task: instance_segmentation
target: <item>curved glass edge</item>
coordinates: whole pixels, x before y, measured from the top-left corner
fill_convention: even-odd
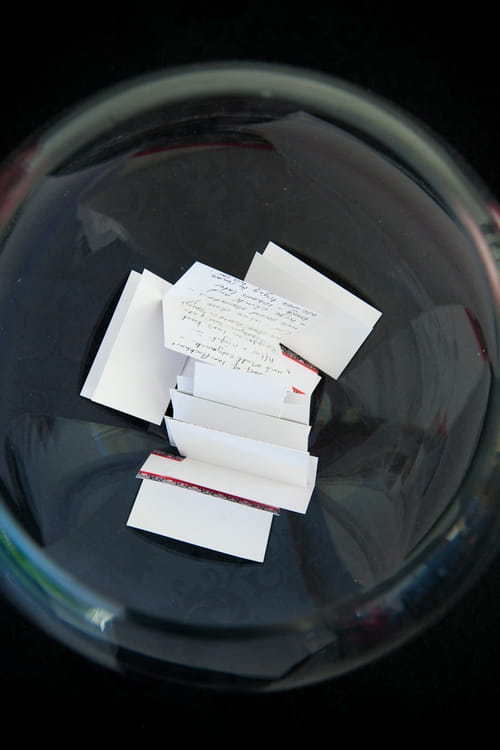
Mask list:
[[[353,119],[352,107],[371,134],[375,131],[383,142],[390,137],[392,147],[399,145],[433,181],[464,220],[464,205],[467,210],[465,225],[482,243],[493,299],[497,306],[500,299],[498,273],[491,246],[498,243],[498,229],[492,231],[485,197],[450,158],[445,149],[435,142],[408,117],[404,116],[375,96],[323,75],[281,66],[226,63],[200,68],[190,66],[140,78],[102,93],[82,105],[13,158],[10,164],[22,157],[22,168],[10,175],[9,212],[17,208],[38,176],[53,168],[78,141],[82,144],[106,124],[111,125],[150,105],[152,95],[164,100],[205,95],[208,90],[226,94],[236,91],[265,97],[288,96],[300,100],[304,106],[335,108],[335,115]],[[368,592],[319,613],[315,621],[278,623],[262,630],[238,628],[182,626],[183,636],[254,638],[271,633],[295,632],[305,638],[319,627],[326,627],[325,641],[345,643],[340,650],[356,652],[348,654],[350,663],[360,664],[403,643],[415,632],[440,617],[475,582],[497,553],[500,539],[500,513],[495,506],[498,483],[498,399],[496,395],[479,449],[481,459],[462,489],[459,497],[470,499],[434,542],[432,554],[416,555],[389,579]],[[0,555],[4,562],[3,587],[9,595],[18,583],[40,603],[44,602],[67,623],[104,644],[112,640],[112,623],[115,618],[140,616],[101,598],[58,570],[17,525],[8,512],[0,507]],[[151,625],[163,631],[176,630],[175,624],[152,620]],[[329,673],[342,671],[346,660],[337,650],[336,670],[330,667]],[[493,489],[492,496],[481,491],[489,482]],[[374,616],[386,624],[374,628]],[[441,573],[454,571],[453,580]],[[475,559],[473,552],[481,548],[481,556]],[[431,602],[428,596],[430,588],[435,592]]]
[[[457,154],[451,154],[449,146],[415,117],[379,95],[348,82],[320,72],[284,64],[236,61],[227,61],[195,65],[184,65],[138,76],[102,90],[40,129],[36,138],[30,139],[32,145],[27,173],[35,175],[53,169],[71,153],[84,146],[98,133],[102,134],[131,117],[142,113],[154,106],[212,96],[246,95],[267,99],[277,98],[300,102],[300,106],[333,115],[337,120],[349,123],[357,122],[371,137],[389,145],[395,153],[402,153],[420,172],[434,175],[432,181],[438,192],[447,197],[450,206],[465,205],[477,221],[485,218],[484,203],[486,187],[477,176],[464,184],[464,170],[472,171],[465,161],[457,163]]]
[[[65,622],[81,629],[89,635],[96,636],[104,634],[107,623],[123,612],[123,608],[100,597],[94,592],[88,590],[72,577],[64,573],[48,560],[41,549],[36,546],[18,526],[15,520],[5,508],[0,505],[0,588],[8,597],[19,600],[22,608],[29,614],[30,606],[23,605],[23,600],[37,602],[37,604],[47,606]]]

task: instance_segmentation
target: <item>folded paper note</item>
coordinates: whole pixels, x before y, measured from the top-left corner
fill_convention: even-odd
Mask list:
[[[280,367],[284,371],[279,377],[286,381],[288,387],[296,392],[303,393],[311,395],[319,383],[321,379],[318,369],[309,363],[302,359],[285,347],[280,346],[282,358],[280,362]],[[177,381],[177,386],[182,389],[187,388],[192,392],[193,385],[192,380],[194,376],[194,369],[197,362],[206,366],[208,366],[206,362],[201,362],[190,357],[188,357]],[[236,374],[242,370],[235,370]]]
[[[268,415],[193,396],[182,392],[177,389],[171,389],[171,399],[174,419],[240,436],[284,446],[303,451],[307,450],[310,426],[289,420]]]
[[[308,472],[307,483],[304,487],[287,482],[237,470],[233,468],[188,457],[182,458],[151,453],[137,473],[140,479],[148,478],[152,480],[175,483],[209,493],[224,495],[233,500],[264,507],[263,512],[267,510],[275,513],[280,510],[288,510],[302,514],[306,512],[314,487],[317,468],[317,457],[310,456],[308,460]]]
[[[230,468],[247,473],[254,473],[261,476],[306,487],[309,476],[309,453],[275,444],[257,440],[183,422],[167,417],[165,419],[170,443],[177,448],[182,456],[190,457]]]
[[[311,394],[288,391],[285,395],[281,408],[280,417],[283,419],[296,422],[306,425],[309,423]],[[177,378],[177,391],[194,396],[194,377],[189,375],[179,375]]]
[[[312,306],[319,314],[305,330],[290,331],[279,341],[333,378],[338,378],[371,331],[382,313],[273,243],[269,243],[263,254],[256,253],[244,279],[307,307]]]
[[[222,367],[254,373],[279,375],[287,372],[279,342],[306,328],[318,317],[318,313],[288,299],[196,261],[163,297],[164,327],[164,342],[166,347],[199,360]]]
[[[263,375],[236,370],[216,367],[195,361],[194,367],[193,386],[193,395],[197,397],[207,399],[232,406],[278,417],[281,416],[284,401],[288,390],[287,378],[270,375]]]
[[[184,366],[186,357],[163,346],[163,334],[162,297],[172,285],[146,270],[141,274],[133,270],[129,276],[80,394],[93,401],[155,424],[161,424],[170,400],[170,388],[175,386],[177,376]]]
[[[258,562],[263,562],[273,517],[272,514],[247,505],[230,502],[224,499],[170,483],[163,483],[147,480],[142,481],[132,509],[127,522],[129,526],[169,537],[184,542]]]

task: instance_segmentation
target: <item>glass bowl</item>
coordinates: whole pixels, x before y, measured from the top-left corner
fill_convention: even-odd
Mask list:
[[[0,172],[1,439],[0,578],[3,593],[42,629],[85,656],[122,673],[223,689],[275,690],[311,684],[340,675],[395,649],[450,609],[481,574],[497,552],[499,537],[498,462],[498,286],[499,220],[495,199],[467,165],[423,126],[374,94],[314,72],[277,65],[229,63],[177,68],[133,80],[99,94],[34,135],[6,160]],[[339,378],[324,377],[313,398],[310,452],[319,458],[317,481],[307,514],[282,513],[274,523],[264,563],[254,563],[131,528],[125,523],[137,492],[136,471],[150,451],[164,448],[166,436],[156,427],[80,397],[81,387],[129,272],[146,268],[173,283],[196,259],[241,278],[255,253],[271,240],[383,311],[380,322]]]

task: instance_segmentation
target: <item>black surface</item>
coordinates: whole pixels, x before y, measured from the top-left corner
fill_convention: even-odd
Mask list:
[[[498,82],[494,20],[482,6],[469,7],[468,16],[435,18],[430,12],[402,4],[398,14],[374,4],[338,4],[279,7],[246,3],[229,9],[172,2],[158,9],[142,4],[118,7],[116,18],[105,17],[102,8],[70,7],[52,16],[48,7],[14,9],[3,15],[0,60],[2,72],[2,119],[0,125],[0,158],[48,119],[102,87],[136,74],[181,63],[223,59],[257,59],[298,64],[343,77],[382,94],[418,116],[458,150],[500,196]],[[247,740],[274,742],[298,734],[320,743],[326,730],[330,742],[365,738],[367,731],[372,741],[410,738],[420,726],[432,740],[434,730],[428,720],[435,715],[453,740],[467,726],[482,734],[491,719],[500,677],[500,603],[500,564],[498,560],[473,590],[446,617],[413,642],[380,661],[325,684],[283,694],[256,696],[231,696],[124,680],[56,644],[2,601],[0,612],[0,683],[7,689],[3,698],[3,727],[18,733],[16,738],[109,741],[146,740],[153,736],[168,742],[181,731],[174,742],[227,740],[244,745]],[[346,739],[341,728],[352,732]]]

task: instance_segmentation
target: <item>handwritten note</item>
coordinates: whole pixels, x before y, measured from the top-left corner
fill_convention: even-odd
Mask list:
[[[319,314],[307,331],[300,330],[285,336],[280,342],[331,377],[338,378],[370,333],[381,315],[378,310],[275,244],[270,241],[262,254],[256,252],[244,279],[251,283],[264,286],[274,293],[291,297],[299,304],[313,305]]]
[[[266,290],[196,261],[163,298],[164,342],[167,348],[205,362],[228,368],[261,374],[281,375],[287,372],[279,345],[280,341],[304,329],[318,317],[318,313],[301,305]]]

